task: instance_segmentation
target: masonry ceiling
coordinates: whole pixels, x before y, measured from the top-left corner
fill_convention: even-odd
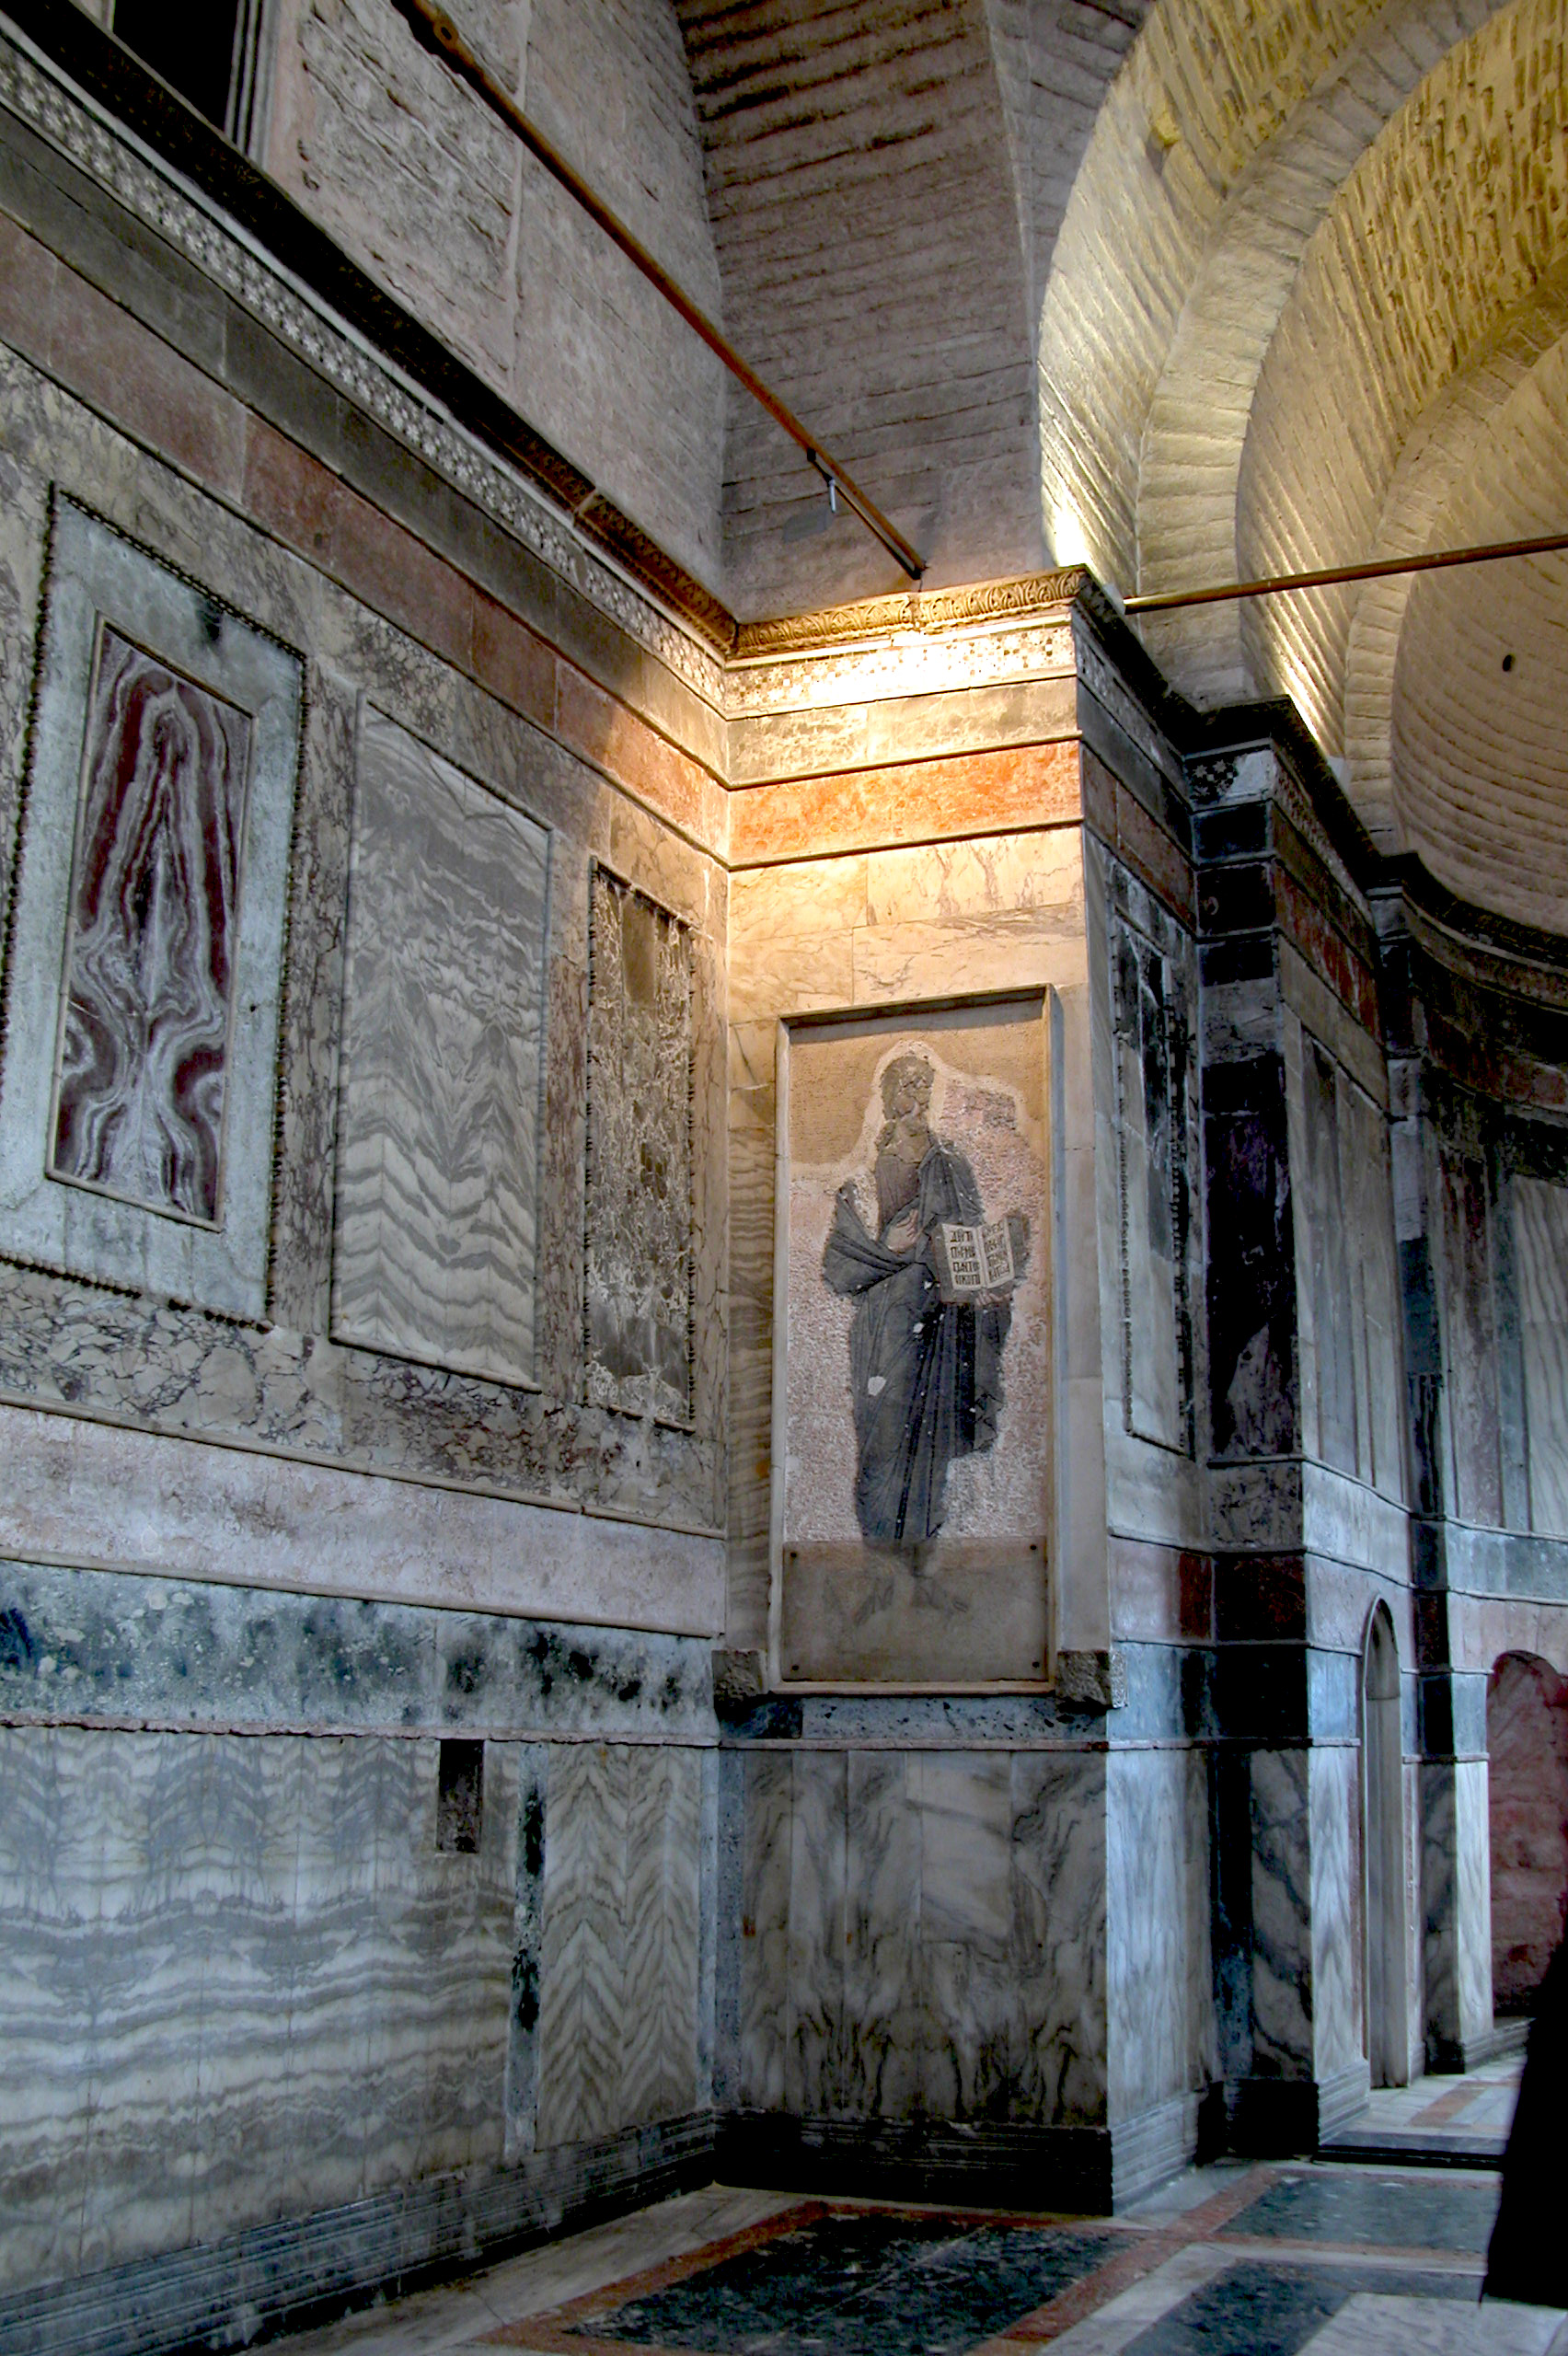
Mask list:
[[[1565,526],[1568,126],[1562,0],[1168,0],[1100,7],[1066,0],[674,1],[692,77],[728,330],[929,558],[933,585],[1083,560],[1124,592],[1190,586]],[[1377,839],[1418,853],[1451,886],[1506,915],[1563,926],[1568,757],[1560,719],[1568,566],[1550,560],[1160,618],[1145,635],[1179,686],[1201,703],[1292,694]],[[723,526],[727,596],[746,618],[889,588],[887,560],[847,521],[814,537],[785,537],[811,502],[810,477],[763,418],[732,402]]]

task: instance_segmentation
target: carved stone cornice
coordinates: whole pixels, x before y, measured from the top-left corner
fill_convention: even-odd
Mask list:
[[[1058,610],[1071,605],[1093,581],[1084,568],[1071,568],[949,590],[897,594],[775,619],[740,624],[732,653],[731,664],[774,660],[901,632],[928,634]]]

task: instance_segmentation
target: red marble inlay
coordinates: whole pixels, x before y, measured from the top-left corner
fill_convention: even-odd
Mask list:
[[[224,1096],[251,722],[230,703],[158,663],[104,625],[90,705],[68,926],[63,1025],[51,1167],[55,1176],[209,1224],[219,1218]]]

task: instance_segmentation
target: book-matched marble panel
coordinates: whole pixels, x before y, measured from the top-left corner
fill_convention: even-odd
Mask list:
[[[213,594],[155,559],[72,500],[55,497],[44,629],[38,657],[29,794],[17,877],[0,1078],[0,1249],[41,1263],[259,1319],[265,1304],[285,887],[300,726],[301,665],[295,656]]]
[[[333,1275],[333,1333],[346,1341],[512,1383],[533,1380],[539,1123],[549,840],[546,830],[367,704],[360,719],[340,1080]]]
[[[1105,1776],[1103,1757],[1078,1753],[802,1750],[745,1758],[737,2016],[739,2097],[744,2108],[853,2118],[1003,2119],[1039,2125],[1102,2123],[1106,2117]]]
[[[551,1751],[544,1808],[544,1869],[540,1955],[537,2146],[541,2149],[687,2112],[707,2097],[698,2079],[702,1789],[702,1753],[684,1746],[576,1745]]]
[[[585,1325],[586,1395],[591,1403],[684,1424],[692,1417],[693,1071],[693,957],[690,927],[600,867],[592,880],[588,1079]]]

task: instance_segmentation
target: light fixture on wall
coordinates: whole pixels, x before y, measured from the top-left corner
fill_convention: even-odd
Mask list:
[[[809,460],[822,478],[827,491],[825,502],[813,499],[811,504],[799,510],[782,527],[781,537],[787,542],[797,542],[826,532],[839,514],[838,485],[835,476],[813,453]]]

